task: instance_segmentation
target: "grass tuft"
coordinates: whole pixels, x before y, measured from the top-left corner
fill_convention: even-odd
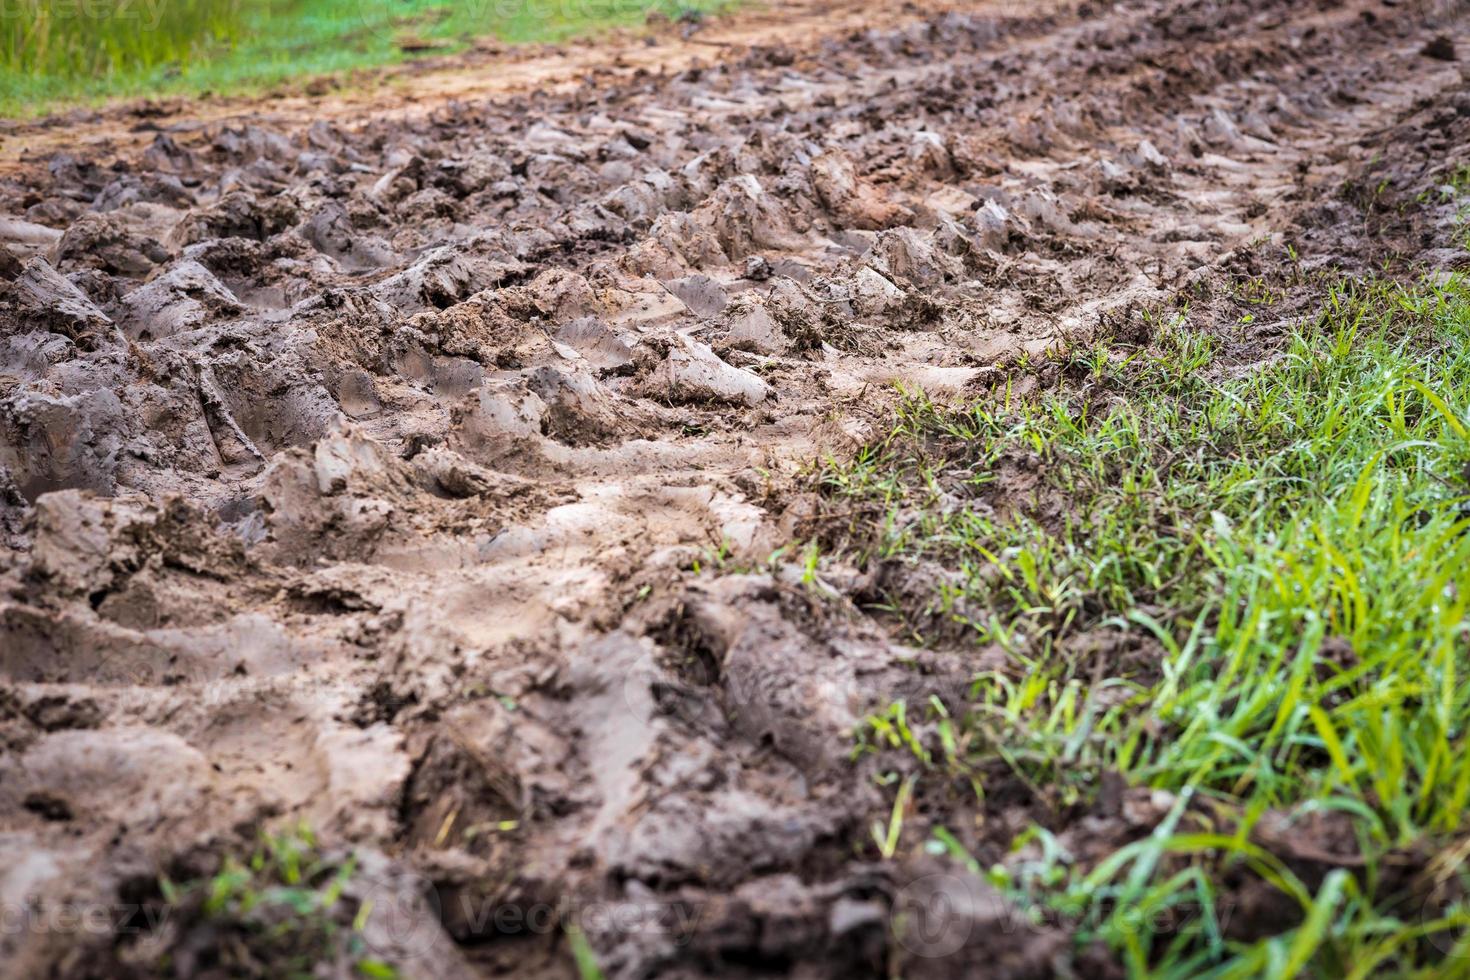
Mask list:
[[[821,471],[820,484],[843,521],[826,535],[857,559],[928,577],[930,589],[896,591],[888,606],[918,639],[998,646],[1012,667],[978,674],[968,704],[945,710],[943,744],[964,744],[970,763],[996,758],[1058,808],[1087,803],[1108,772],[1175,802],[1153,833],[1088,868],[1039,828],[1017,846],[1041,855],[1025,874],[996,873],[1027,904],[1080,915],[1079,939],[1108,941],[1137,976],[1317,976],[1441,970],[1465,949],[1465,807],[1470,798],[1470,683],[1470,283],[1458,276],[1413,287],[1355,280],[1332,287],[1320,314],[1263,361],[1236,364],[1220,337],[1168,323],[1144,349],[1100,343],[1064,357],[1065,386],[1035,397],[1010,394],[956,409],[909,397],[889,438]],[[1262,841],[1261,819],[1319,814],[1351,828],[1352,852],[1324,874],[1307,873],[1297,851]],[[1267,883],[1294,908],[1267,937],[1233,938],[1223,924],[1234,897],[1224,883],[1242,874]],[[863,737],[925,757],[902,710],[873,719]],[[1187,904],[1196,914],[1161,931],[1138,926],[1139,917]]]
[[[262,835],[255,850],[246,858],[228,854],[213,877],[176,884],[165,877],[159,881],[162,900],[177,913],[169,918],[176,947],[154,966],[164,968],[171,959],[179,969],[217,968],[221,973],[241,977],[309,977],[333,967],[363,976],[391,980],[399,975],[397,969],[372,955],[360,936],[372,907],[344,894],[357,869],[357,857],[322,851],[310,830],[303,826],[283,833]],[[208,949],[201,961],[198,950]]]

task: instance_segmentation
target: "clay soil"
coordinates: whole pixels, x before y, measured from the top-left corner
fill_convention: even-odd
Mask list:
[[[1455,51],[1470,52],[1470,23],[1459,6],[1401,0],[1224,0],[866,5],[796,4],[560,50],[475,56],[402,77],[374,94],[125,108],[8,128],[0,174],[0,903],[134,910],[163,907],[158,881],[206,880],[267,827],[309,825],[324,845],[360,855],[349,895],[369,916],[371,954],[410,976],[576,975],[573,951],[590,950],[608,976],[1100,975],[1113,968],[1105,951],[1073,949],[1062,927],[1018,927],[989,892],[956,896],[917,841],[884,860],[869,830],[893,799],[851,755],[855,725],[895,699],[961,698],[975,661],[962,639],[914,649],[865,603],[862,575],[836,561],[812,573],[792,544],[814,534],[810,463],[881,436],[897,383],[941,399],[976,397],[1027,357],[1139,323],[1209,283],[1271,273],[1291,245],[1306,269],[1453,268],[1444,230],[1416,221],[1414,192],[1445,182],[1470,139],[1470,99]],[[0,930],[0,962],[12,976],[208,973],[212,937],[182,918],[160,930]],[[967,923],[953,949],[897,938],[895,909],[939,902]],[[998,811],[914,814],[914,823],[983,824]]]

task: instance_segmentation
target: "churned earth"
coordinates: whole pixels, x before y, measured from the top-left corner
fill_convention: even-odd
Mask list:
[[[1442,184],[1470,145],[1470,94],[1456,54],[1470,49],[1460,5],[1374,0],[1193,0],[1189,2],[793,5],[783,34],[780,4],[731,22],[541,59],[503,84],[466,82],[384,105],[267,105],[190,122],[186,107],[141,123],[120,111],[11,139],[31,148],[0,170],[0,895],[6,909],[57,906],[161,912],[157,929],[5,928],[0,963],[22,976],[237,975],[228,942],[173,908],[165,883],[210,879],[263,828],[309,826],[324,848],[357,853],[347,889],[365,946],[320,970],[396,969],[408,976],[575,975],[593,959],[607,976],[1098,976],[1116,969],[1109,951],[1073,941],[1065,924],[1019,924],[998,893],[957,880],[914,841],[874,839],[895,804],[871,757],[853,759],[853,730],[895,699],[961,701],[977,656],[962,635],[918,647],[867,607],[872,573],[804,550],[819,511],[809,467],[881,437],[899,387],[941,400],[977,396],[1023,361],[1103,333],[1133,332],[1189,296],[1196,316],[1238,321],[1226,284],[1294,263],[1304,270],[1454,269],[1462,262],[1446,215],[1415,195]],[[1124,790],[1109,813],[1073,813],[1098,838],[1132,839],[1164,816],[1147,791]],[[1014,787],[996,787],[988,814],[911,813],[910,825],[975,823],[975,846],[1013,831]]]

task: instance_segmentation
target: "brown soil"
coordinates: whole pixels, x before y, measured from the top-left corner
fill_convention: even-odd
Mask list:
[[[205,876],[260,827],[309,822],[324,840],[366,855],[353,900],[373,900],[372,950],[414,976],[575,975],[559,923],[579,925],[609,976],[1097,975],[1107,963],[1053,926],[1022,928],[1001,900],[922,854],[917,830],[884,862],[868,833],[893,797],[849,758],[855,722],[896,698],[959,697],[978,652],[907,648],[856,604],[874,583],[834,566],[813,589],[798,562],[766,559],[809,525],[801,468],[878,435],[896,381],[946,398],[979,392],[1017,357],[1105,331],[1144,331],[1143,313],[1181,304],[1232,323],[1241,315],[1226,285],[1284,270],[1289,242],[1305,271],[1452,266],[1447,214],[1414,196],[1445,181],[1470,140],[1470,101],[1455,53],[1470,46],[1458,5],[1370,0],[1193,0],[1137,3],[805,4],[770,8],[692,33],[502,56],[400,76],[388,94],[174,106],[142,122],[129,110],[10,128],[0,195],[0,907],[146,904],[158,876]],[[163,937],[41,928],[0,930],[0,961],[13,976],[148,974],[169,942],[179,971],[210,972],[181,925]],[[1031,818],[1071,830],[1077,851],[1144,834],[1163,814],[1146,795],[1112,792],[1085,821],[1000,784],[986,799],[914,817],[959,826],[986,862]],[[938,906],[958,911],[941,931],[895,926]]]

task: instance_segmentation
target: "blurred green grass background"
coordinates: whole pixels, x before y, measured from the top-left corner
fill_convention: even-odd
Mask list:
[[[491,36],[503,42],[559,41],[611,27],[640,25],[653,11],[670,17],[714,11],[723,0],[0,0],[0,116],[36,116],[68,105],[93,104],[111,98],[151,95],[249,92],[290,81],[462,50],[477,38]]]

